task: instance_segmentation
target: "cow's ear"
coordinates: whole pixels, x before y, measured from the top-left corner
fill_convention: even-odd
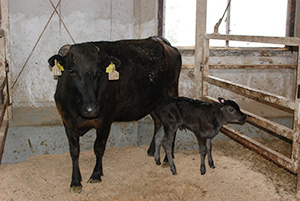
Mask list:
[[[219,97],[218,99],[221,105],[222,105],[227,101],[223,98]]]
[[[48,59],[48,62],[51,67],[54,67],[55,63],[55,59],[56,60],[61,64],[59,65],[63,66],[65,65],[65,60],[62,56],[58,55],[54,55]]]
[[[116,70],[120,69],[121,65],[121,61],[115,57],[113,57],[109,56],[106,60],[105,64],[106,62],[105,66],[107,66],[112,63],[115,65]]]

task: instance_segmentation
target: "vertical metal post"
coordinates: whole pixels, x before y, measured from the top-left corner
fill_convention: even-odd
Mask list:
[[[203,35],[206,31],[206,22],[207,4],[207,0],[197,0],[196,9],[196,22],[195,51],[195,59],[194,72],[195,76],[194,80],[195,86],[195,98],[200,99],[202,96],[202,84],[203,80],[202,80],[203,60],[203,39],[204,41]]]

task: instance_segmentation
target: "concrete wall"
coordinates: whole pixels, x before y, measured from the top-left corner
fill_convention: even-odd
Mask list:
[[[157,1],[135,0],[67,0],[61,1],[61,5],[57,9],[62,18],[62,22],[55,12],[50,21],[49,20],[54,10],[49,0],[28,0],[24,1],[10,0],[10,25],[11,63],[10,68],[13,82],[24,65],[24,70],[19,79],[12,92],[13,105],[18,107],[23,106],[43,107],[54,105],[53,99],[56,83],[48,67],[47,61],[49,57],[56,53],[61,46],[65,44],[73,44],[73,40],[77,43],[88,41],[111,40],[138,38],[144,38],[157,34],[157,5]],[[52,0],[56,7],[58,0]],[[69,33],[65,30],[64,23],[69,31]],[[45,32],[42,31],[46,27]]]

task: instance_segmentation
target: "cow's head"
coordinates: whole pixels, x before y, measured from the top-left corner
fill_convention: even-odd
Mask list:
[[[63,69],[62,76],[58,79],[61,79],[65,92],[68,93],[68,97],[72,97],[73,101],[75,101],[78,111],[81,116],[85,118],[94,118],[98,116],[100,111],[99,104],[99,94],[100,86],[105,84],[107,81],[107,74],[105,71],[108,65],[112,62],[118,67],[121,61],[113,57],[109,57],[105,52],[101,52],[100,48],[94,44],[90,43],[83,43],[85,44],[65,45],[59,50],[58,54],[51,57],[48,62],[52,68],[55,64],[55,59]]]
[[[226,100],[223,98],[219,97],[218,99],[221,105],[221,111],[225,122],[234,123],[243,123],[245,122],[247,117],[246,116],[244,113],[242,113],[237,103],[231,100]]]

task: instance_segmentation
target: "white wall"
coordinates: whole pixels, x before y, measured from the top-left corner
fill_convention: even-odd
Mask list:
[[[54,105],[53,97],[55,90],[56,82],[53,78],[51,71],[49,70],[47,61],[49,57],[56,53],[61,46],[65,44],[70,44],[74,43],[55,12],[45,31],[33,52],[32,51],[51,15],[54,10],[49,0],[26,0],[22,1],[14,0],[10,0],[10,27],[11,61],[10,68],[13,82],[22,68],[25,64],[24,70],[17,83],[11,91],[12,95],[13,105],[19,107],[27,106],[40,107],[50,106]],[[153,35],[157,33],[156,17],[157,1],[135,0],[62,0],[61,5],[58,10],[62,17],[62,19],[76,43],[88,41],[112,40],[138,38],[144,38]],[[55,6],[59,0],[51,0]],[[25,62],[29,58],[26,66]],[[28,57],[32,53],[31,58]]]

